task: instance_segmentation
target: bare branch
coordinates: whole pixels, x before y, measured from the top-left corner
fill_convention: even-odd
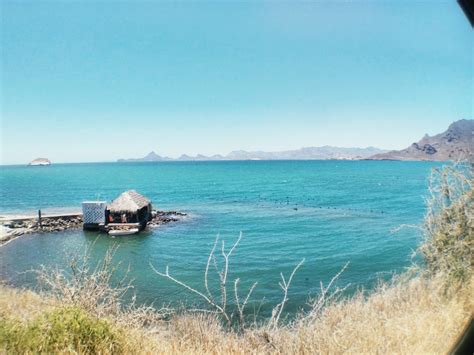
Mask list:
[[[349,262],[347,262],[342,268],[330,281],[326,287],[324,285],[321,280],[320,285],[321,291],[317,299],[310,301],[311,309],[308,315],[303,319],[314,319],[321,311],[325,305],[347,289],[351,285],[349,284],[342,288],[336,288],[331,294],[330,291],[333,285],[343,272],[348,268]]]
[[[205,273],[204,278],[205,285],[206,291],[209,297],[209,298],[213,300],[213,297],[209,289],[208,282],[208,278],[209,268],[211,260],[214,256],[215,250],[218,242],[219,236],[220,235],[217,235],[214,243],[208,258],[206,265]]]
[[[272,315],[269,321],[268,325],[268,329],[275,328],[278,324],[285,305],[289,301],[288,295],[288,291],[291,285],[291,283],[296,272],[302,265],[306,259],[302,259],[294,268],[289,277],[287,281],[282,273],[280,273],[282,280],[279,284],[283,291],[283,301],[276,305],[272,311]]]
[[[150,263],[150,267],[152,268],[154,272],[160,276],[167,278],[177,284],[183,287],[193,293],[196,294],[202,298],[209,304],[213,307],[218,310],[221,315],[229,322],[230,322],[230,317],[226,314],[224,310],[221,306],[214,302],[207,296],[203,293],[191,287],[185,283],[175,278],[169,274],[169,268],[167,265],[165,273],[163,273],[159,271]]]

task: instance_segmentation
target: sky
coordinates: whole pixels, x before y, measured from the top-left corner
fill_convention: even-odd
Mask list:
[[[473,31],[456,1],[308,1],[304,2],[264,1],[172,1],[5,1],[1,2],[1,127],[1,164],[24,164],[38,157],[47,157],[53,162],[113,161],[119,158],[141,157],[153,150],[161,155],[176,157],[182,154],[224,154],[238,149],[274,151],[326,145],[349,147],[374,146],[387,149],[401,149],[420,139],[426,133],[432,135],[444,131],[452,121],[473,117],[473,91],[474,43]]]

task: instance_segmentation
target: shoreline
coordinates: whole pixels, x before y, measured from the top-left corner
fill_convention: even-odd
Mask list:
[[[21,214],[11,215],[0,215],[0,247],[5,245],[23,235],[34,233],[51,233],[81,229],[83,225],[82,212],[80,213],[50,214],[43,215],[40,222],[38,216]],[[187,213],[176,211],[160,211],[154,210],[153,217],[146,225],[150,228],[156,228],[159,226],[170,223],[177,222],[187,215]]]
[[[346,161],[350,162],[363,161],[381,161],[404,162],[411,163],[415,162],[434,163],[452,163],[456,161],[452,160],[439,160],[417,159],[380,159],[362,158],[360,159],[250,159],[208,160],[172,160],[150,161],[113,161],[91,162],[59,162],[49,165],[49,166],[64,165],[78,165],[101,164],[133,164],[137,163],[141,164],[182,163],[217,163],[221,162],[225,163],[234,162],[238,163],[245,162],[332,162],[342,162]],[[14,164],[0,164],[0,167],[16,167],[14,168],[23,167],[29,167],[28,165],[21,163],[16,163]],[[49,168],[46,165],[42,167]]]

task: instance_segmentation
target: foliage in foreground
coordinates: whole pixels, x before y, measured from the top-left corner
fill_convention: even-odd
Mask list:
[[[73,262],[71,275],[66,275],[60,269],[53,272],[39,271],[40,279],[48,285],[49,294],[40,296],[31,292],[0,287],[0,351],[14,352],[119,353],[334,353],[350,352],[446,353],[473,310],[472,298],[473,288],[472,259],[473,236],[472,175],[460,175],[454,170],[443,170],[435,186],[426,219],[426,240],[420,249],[426,262],[420,278],[401,277],[391,284],[382,284],[368,296],[360,293],[348,299],[335,299],[329,290],[331,285],[322,286],[320,296],[311,301],[310,311],[300,315],[291,324],[278,321],[287,298],[291,278],[282,277],[283,298],[266,324],[246,324],[237,306],[237,313],[227,310],[227,295],[233,292],[238,301],[237,280],[229,285],[234,287],[227,290],[228,253],[222,244],[223,269],[215,268],[220,281],[220,297],[213,295],[207,288],[207,275],[210,263],[217,265],[214,255],[217,239],[208,261],[203,295],[209,298],[210,312],[174,314],[165,309],[157,312],[148,307],[121,307],[123,293],[131,287],[128,283],[120,282],[116,288],[110,288],[111,273],[115,270],[111,265],[113,252],[107,253],[102,263],[95,269]],[[175,281],[190,292],[201,292],[191,289],[169,274],[168,270],[160,275]],[[239,324],[238,330],[229,326],[235,313]],[[446,286],[456,285],[455,292],[446,293]],[[247,301],[246,296],[239,306],[244,307]]]
[[[442,274],[446,279],[447,285],[466,282],[472,275],[474,258],[474,177],[471,166],[464,166],[457,169],[449,167],[434,170],[431,179],[430,189],[431,197],[428,201],[428,210],[425,220],[425,240],[420,249],[426,263],[426,271],[429,276]]]
[[[1,328],[23,325],[30,337],[38,337],[49,344],[44,352],[79,353],[96,353],[98,349],[101,354],[142,353],[208,354],[223,353],[245,354],[250,353],[268,354],[321,353],[447,353],[473,308],[471,296],[473,288],[471,283],[450,298],[441,296],[442,283],[437,280],[426,281],[420,278],[391,285],[383,285],[367,298],[360,294],[353,298],[328,305],[317,318],[301,322],[297,322],[269,330],[259,327],[247,329],[243,334],[230,331],[213,315],[188,313],[177,315],[148,327],[126,326],[111,320],[102,332],[96,332],[88,340],[88,351],[84,345],[77,341],[86,331],[78,328],[59,326],[59,334],[67,334],[67,339],[55,336],[56,342],[42,336],[42,328],[30,326],[38,323],[44,326],[53,319],[46,315],[39,321],[33,319],[18,319],[13,307],[10,312],[0,315]],[[0,310],[8,309],[7,303],[14,303],[15,307],[38,308],[38,312],[47,305],[51,308],[51,303],[44,297],[38,297],[30,292],[12,289],[0,287]],[[25,338],[17,336],[11,340],[1,339],[0,352],[5,349],[7,353],[22,353],[31,348]],[[54,308],[61,314],[63,309],[76,310],[57,300]],[[96,327],[97,316],[88,315],[89,329]],[[113,342],[113,348],[103,342],[107,339]],[[15,301],[17,295],[22,302]],[[20,297],[26,292],[28,297]]]
[[[77,307],[65,306],[46,313],[26,323],[14,319],[0,318],[0,342],[7,352],[24,353],[48,353],[66,351],[75,351],[81,353],[122,353],[124,349],[124,338],[122,330],[117,329],[106,320],[97,318],[88,314],[83,310]]]

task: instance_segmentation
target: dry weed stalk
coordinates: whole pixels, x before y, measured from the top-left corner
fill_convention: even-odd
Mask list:
[[[108,248],[103,257],[95,266],[91,266],[91,252],[94,248],[95,242],[87,246],[83,256],[74,255],[69,264],[70,272],[56,268],[48,268],[43,265],[36,271],[38,283],[62,302],[82,308],[87,312],[98,317],[110,317],[121,323],[138,327],[157,323],[172,313],[171,309],[164,307],[158,310],[151,306],[136,306],[136,294],[130,294],[130,299],[125,298],[133,289],[133,279],[129,278],[129,266],[122,277],[115,278],[116,273],[121,267],[121,262],[114,263],[113,260],[118,248],[118,244]]]
[[[350,285],[348,284],[341,288],[337,287],[333,288],[334,285],[341,275],[347,268],[350,262],[347,262],[342,268],[330,281],[327,286],[324,286],[323,281],[320,282],[320,294],[315,298],[310,298],[308,303],[310,307],[310,311],[303,318],[304,321],[314,321],[322,312],[325,307],[329,304],[337,300]]]
[[[160,272],[150,263],[151,267],[156,274],[170,280],[202,298],[212,309],[188,309],[188,311],[211,313],[217,314],[223,318],[228,328],[232,328],[234,317],[237,317],[237,319],[240,331],[244,332],[246,328],[245,319],[245,309],[252,294],[258,283],[253,283],[242,302],[238,290],[240,278],[235,279],[233,285],[235,307],[229,310],[228,303],[228,281],[229,263],[230,257],[242,238],[242,232],[238,238],[227,253],[225,249],[225,244],[223,240],[221,242],[221,254],[223,261],[223,265],[220,270],[218,264],[215,252],[219,241],[219,234],[216,238],[207,260],[204,275],[204,283],[205,293],[200,291],[177,279],[170,274],[168,265],[164,272]],[[271,318],[268,324],[268,329],[276,327],[281,317],[284,307],[288,301],[288,292],[295,273],[300,268],[304,261],[304,258],[292,271],[287,281],[281,272],[282,281],[279,284],[283,291],[283,300],[273,309]],[[209,270],[212,261],[216,272],[219,277],[220,299],[219,302],[209,288]]]
[[[280,274],[282,281],[278,283],[280,287],[283,291],[283,297],[282,301],[273,308],[271,317],[268,322],[267,328],[268,330],[277,328],[281,315],[285,306],[289,299],[288,297],[288,293],[291,283],[296,272],[302,265],[306,259],[303,259],[294,267],[287,281],[282,272]]]
[[[253,291],[254,290],[258,283],[256,282],[251,286],[245,298],[243,303],[240,303],[240,300],[238,294],[238,285],[241,279],[237,278],[234,282],[234,289],[235,299],[239,317],[239,325],[242,330],[246,329],[245,328],[245,325],[244,310],[246,306]]]
[[[235,311],[237,312],[240,329],[244,331],[244,311],[249,299],[257,284],[257,281],[251,286],[242,303],[239,297],[238,287],[240,279],[235,279],[233,284],[234,292],[234,298],[236,309],[228,310],[228,282],[229,262],[231,255],[242,239],[242,232],[238,238],[227,253],[224,240],[221,241],[221,253],[223,260],[223,267],[219,269],[215,252],[219,241],[219,234],[215,240],[207,261],[204,274],[204,281],[205,293],[199,291],[194,288],[170,275],[168,265],[164,273],[159,271],[150,263],[151,267],[155,273],[170,280],[202,298],[207,304],[211,306],[211,310],[203,309],[193,309],[190,311],[209,313],[214,313],[222,317],[225,321],[228,327],[231,329]],[[209,271],[212,261],[217,274],[219,277],[220,301],[218,301],[209,288]]]

